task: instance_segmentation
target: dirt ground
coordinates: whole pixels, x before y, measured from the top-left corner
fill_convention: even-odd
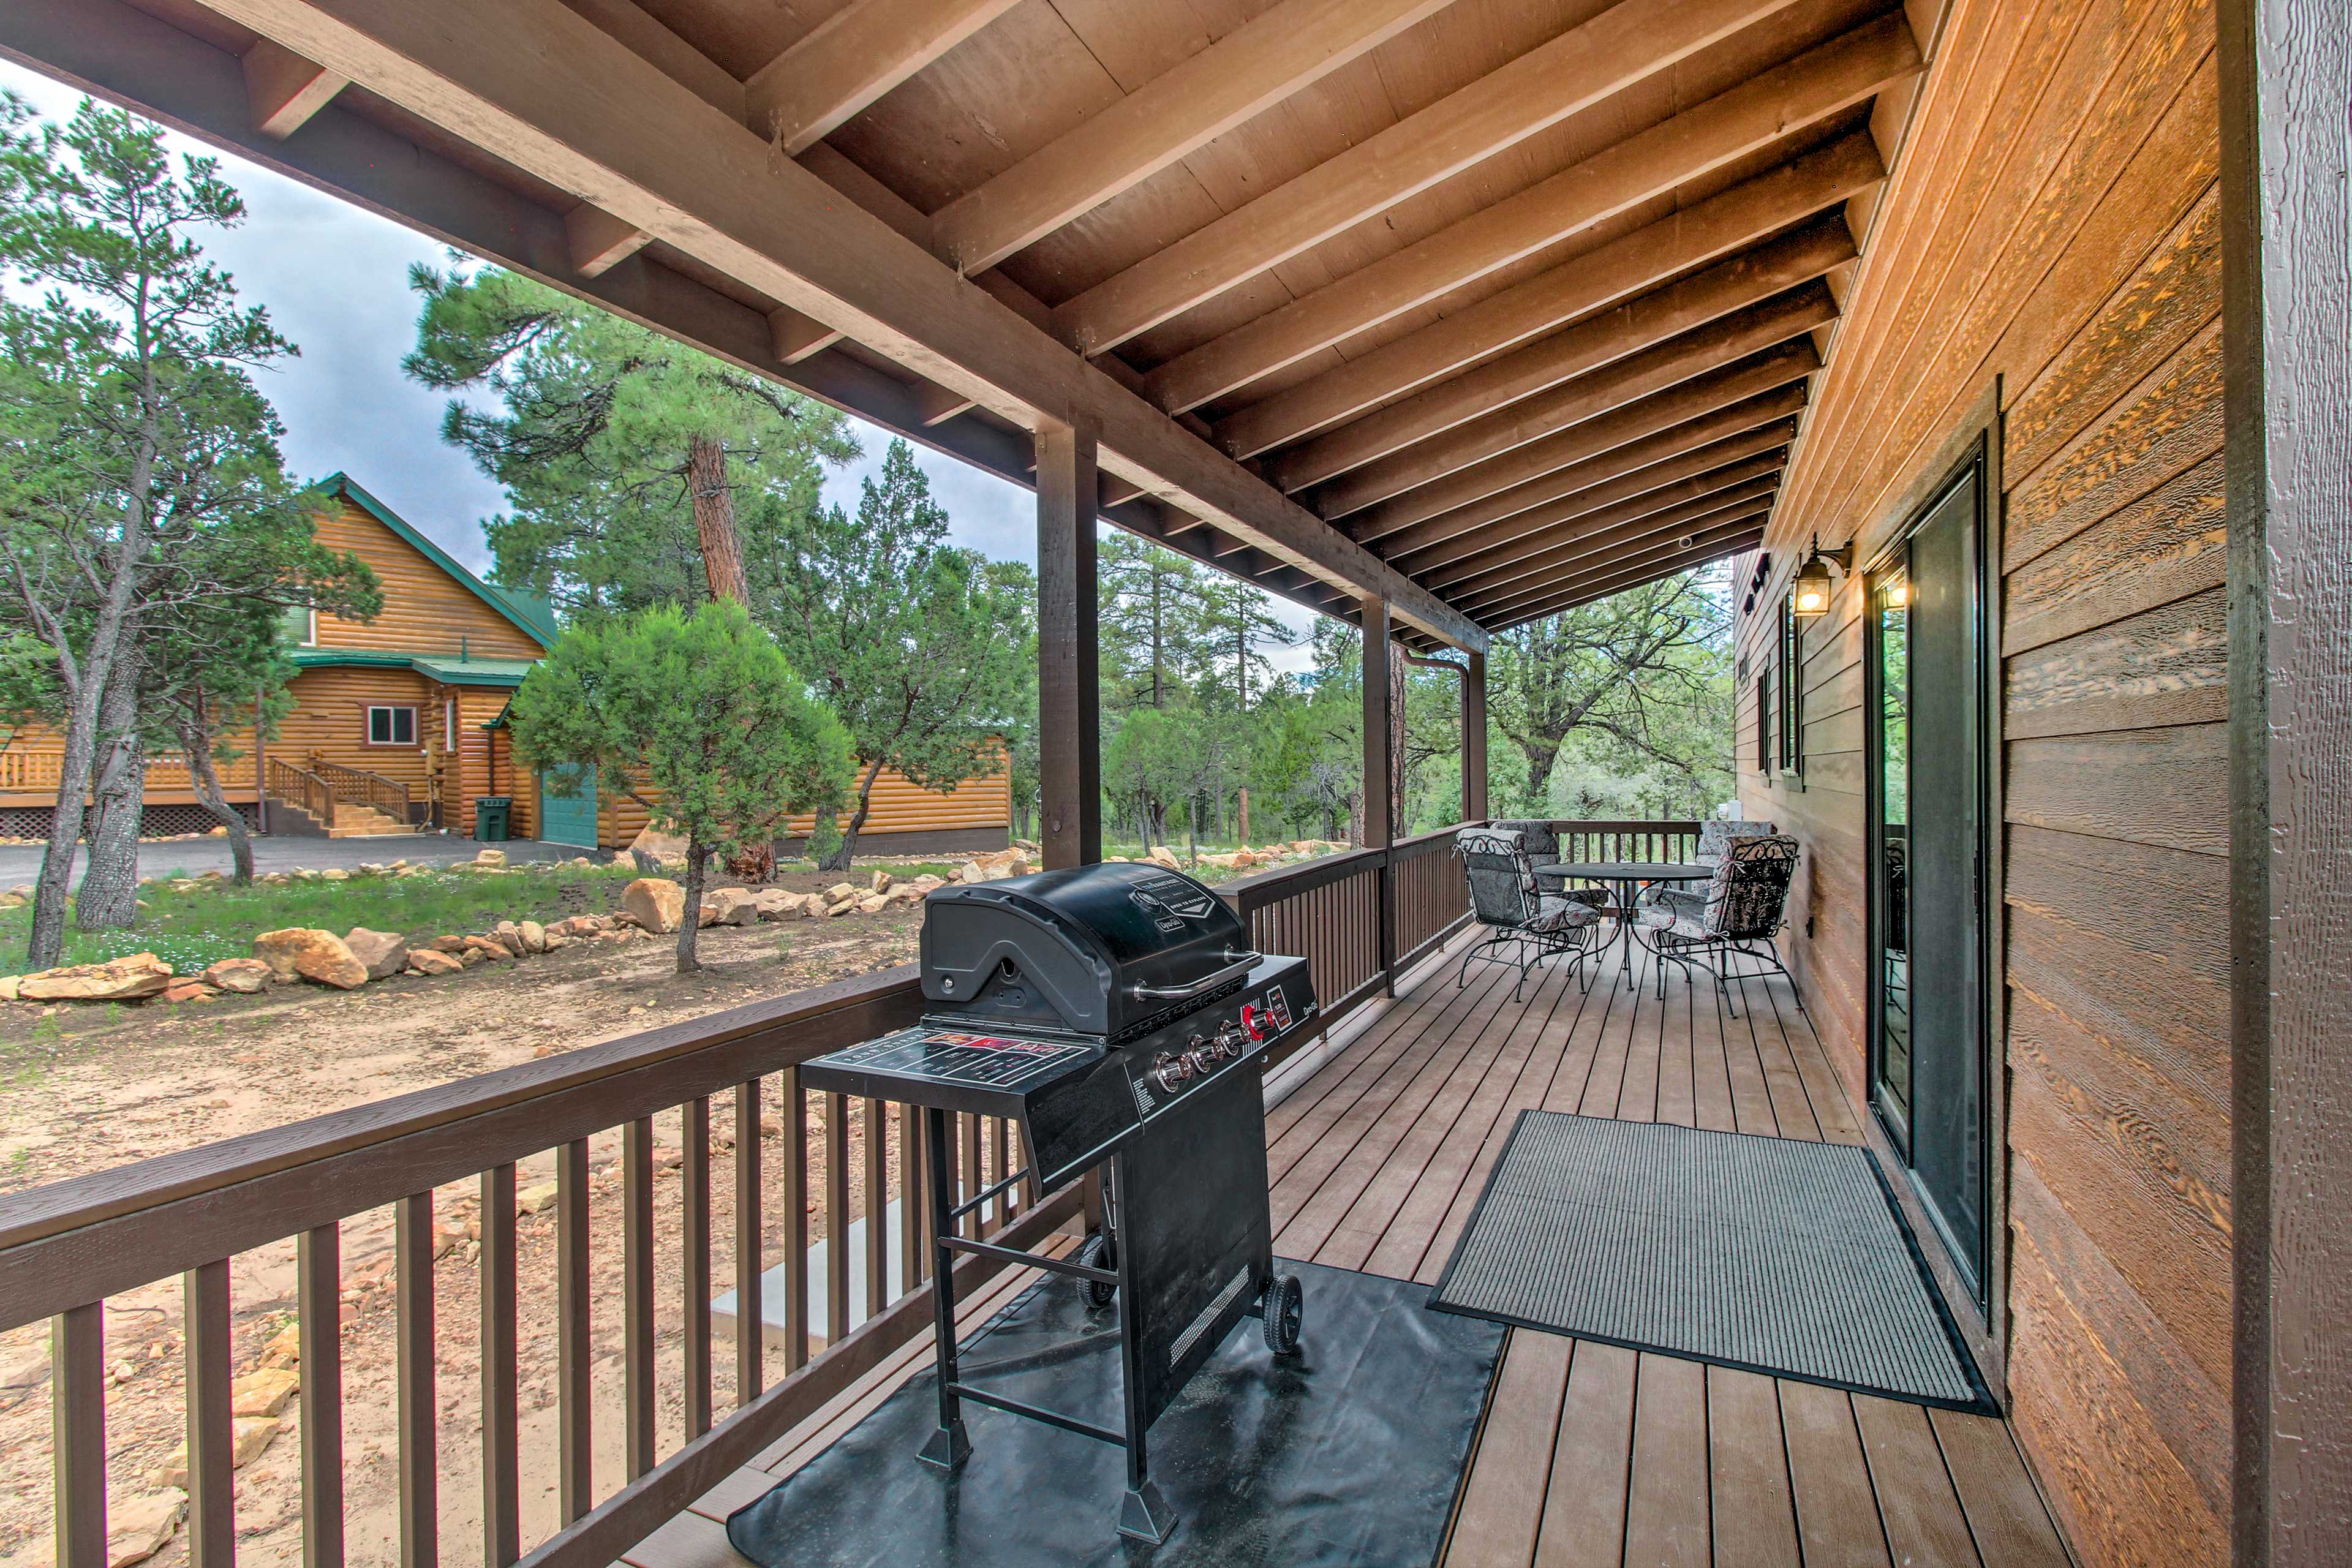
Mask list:
[[[22,1189],[412,1090],[913,959],[919,914],[897,905],[884,912],[703,931],[701,974],[677,977],[669,941],[583,944],[515,964],[482,965],[444,979],[396,978],[348,994],[302,987],[168,1008],[0,1009],[0,1192]],[[350,1562],[396,1563],[390,1209],[353,1217],[342,1226],[344,1430]],[[110,1500],[120,1517],[142,1498],[177,1499],[158,1477],[184,1438],[180,1282],[173,1279],[108,1301]],[[471,1182],[436,1193],[436,1221],[446,1249],[436,1268],[440,1511],[447,1560],[472,1561],[479,1554],[478,1301],[465,1224],[478,1216]],[[46,1324],[0,1334],[0,1565],[19,1568],[49,1562],[50,1446]],[[555,1528],[553,1214],[520,1219],[522,1466],[525,1548]],[[596,1495],[622,1484],[619,1134],[591,1141]],[[246,1563],[299,1563],[301,1553],[297,1408],[289,1403],[270,1445],[236,1472],[237,1551]],[[679,1183],[674,1165],[658,1165],[656,1198],[660,1452],[681,1443]],[[260,1365],[266,1343],[293,1320],[294,1251],[291,1240],[237,1258],[231,1266],[238,1374]],[[713,1148],[713,1289],[732,1282],[732,1149]],[[772,1194],[781,1189],[781,1106],[771,1080],[764,1167]],[[716,1348],[716,1409],[733,1408],[733,1347]],[[852,1116],[850,1215],[858,1213],[863,1137]],[[782,1261],[781,1219],[770,1196],[763,1266]],[[677,1115],[656,1119],[656,1154],[680,1147]],[[553,1180],[551,1156],[523,1163],[520,1186]],[[177,1535],[150,1560],[167,1566],[185,1560],[184,1535]],[[811,1232],[820,1233],[824,1182],[812,1173]],[[821,1100],[809,1101],[813,1158],[822,1153]],[[714,1146],[724,1142],[732,1117],[713,1104]],[[768,1379],[782,1375],[782,1354],[770,1352]]]

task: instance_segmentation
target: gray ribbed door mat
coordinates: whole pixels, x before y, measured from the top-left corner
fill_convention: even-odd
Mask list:
[[[1931,1289],[1916,1250],[1864,1148],[1537,1111],[1523,1112],[1431,1300],[1435,1309],[1951,1408],[1990,1410],[1980,1379]]]

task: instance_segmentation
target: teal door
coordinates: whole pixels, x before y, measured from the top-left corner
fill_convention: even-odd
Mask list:
[[[595,769],[591,765],[547,769],[541,773],[541,818],[539,838],[543,842],[593,848],[597,846],[597,802]]]

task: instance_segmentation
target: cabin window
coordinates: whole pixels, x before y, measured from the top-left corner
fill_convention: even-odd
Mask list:
[[[1770,682],[1769,673],[1760,672],[1756,676],[1753,689],[1756,710],[1756,763],[1759,773],[1769,777],[1771,771],[1771,729]]]
[[[371,706],[367,710],[368,743],[378,745],[415,745],[416,738],[416,710],[412,707]]]
[[[1780,698],[1780,760],[1781,772],[1790,775],[1801,775],[1803,758],[1803,698],[1801,623],[1786,599],[1782,601],[1780,611],[1780,635],[1778,651],[1778,681]]]
[[[295,646],[308,647],[317,646],[317,613],[315,608],[297,605],[285,608],[282,618],[282,635]]]

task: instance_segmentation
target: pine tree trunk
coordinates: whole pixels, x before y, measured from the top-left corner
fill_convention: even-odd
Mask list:
[[[748,583],[737,526],[726,451],[721,442],[698,436],[689,442],[688,479],[699,544],[704,557],[709,593],[713,600],[748,601]]]
[[[137,707],[138,661],[126,654],[118,654],[101,705],[100,722],[106,740],[100,753],[92,814],[89,825],[89,855],[76,898],[76,925],[84,931],[127,928],[135,922],[138,847],[143,805],[144,740],[139,731]]]
[[[687,859],[684,903],[676,946],[676,973],[688,975],[699,970],[698,943],[703,890],[707,879],[706,864],[709,852],[700,838],[689,834]]]
[[[254,868],[250,832],[242,813],[227,803],[212,758],[208,736],[202,732],[201,726],[181,726],[180,741],[189,766],[193,790],[209,813],[226,827],[232,853],[234,886],[247,887],[253,882]]]
[[[869,816],[871,794],[883,764],[877,760],[869,764],[860,783],[856,806],[839,843],[818,868],[830,872],[845,872],[850,868],[858,835]]]
[[[1238,791],[1238,836],[1240,844],[1245,846],[1249,843],[1250,836],[1249,804],[1248,789],[1244,786]]]

